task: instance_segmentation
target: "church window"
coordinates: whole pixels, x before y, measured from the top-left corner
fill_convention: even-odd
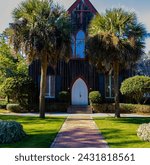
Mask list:
[[[48,75],[46,79],[46,92],[45,97],[48,98],[55,98],[55,76],[51,75],[52,76]]]
[[[76,38],[76,57],[79,58],[84,58],[85,56],[85,33],[81,30],[77,33]]]

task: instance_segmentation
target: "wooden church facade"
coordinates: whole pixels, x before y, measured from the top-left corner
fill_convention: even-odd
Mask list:
[[[58,99],[58,95],[60,91],[66,91],[70,92],[71,96],[71,105],[88,105],[89,103],[88,96],[90,91],[100,91],[102,96],[105,101],[112,100],[114,95],[113,86],[113,76],[108,74],[108,75],[98,72],[96,68],[89,63],[86,57],[85,50],[86,46],[85,41],[87,34],[87,29],[90,21],[94,16],[97,12],[89,0],[76,0],[74,4],[68,9],[71,18],[72,26],[72,45],[71,43],[72,49],[72,53],[70,61],[67,63],[64,61],[59,61],[56,70],[55,74],[54,71],[49,65],[47,72],[47,87],[45,96],[46,100],[57,101]],[[40,80],[40,65],[39,61],[34,61],[29,68],[29,74],[34,80],[39,88]],[[128,71],[122,71],[119,79],[121,84],[122,80],[130,75]]]

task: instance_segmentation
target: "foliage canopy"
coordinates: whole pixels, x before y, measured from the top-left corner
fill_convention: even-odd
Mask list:
[[[122,94],[132,99],[138,103],[140,103],[144,97],[145,92],[146,93],[150,93],[150,77],[142,76],[135,76],[130,78],[129,78],[125,80],[122,82],[120,90]]]

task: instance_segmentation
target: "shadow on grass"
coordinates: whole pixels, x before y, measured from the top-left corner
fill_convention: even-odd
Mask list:
[[[5,120],[13,120],[21,123],[22,124],[24,129],[27,134],[27,137],[26,137],[20,141],[12,144],[0,144],[0,148],[49,148],[51,144],[55,138],[65,119],[64,117],[47,117],[44,119],[40,119],[39,117],[19,116],[8,116],[2,115],[4,116],[0,116],[0,119]]]
[[[0,115],[0,119],[3,120],[13,120],[21,122],[23,124],[31,124],[29,123],[36,124],[42,124],[43,122],[43,124],[47,122],[55,122],[53,121],[58,122],[64,119],[64,117],[47,117],[44,119],[40,118],[36,116],[12,116],[6,115],[8,116],[4,115]],[[40,123],[39,122],[40,120]]]
[[[145,123],[149,123],[150,121],[150,117],[135,117],[117,118],[105,117],[107,118],[102,117],[104,118],[95,118],[95,122],[96,122],[103,136],[104,136],[110,147],[117,148],[150,148],[150,143],[142,141],[137,137],[137,129],[140,124]]]
[[[149,123],[150,121],[150,117],[130,117],[126,118],[122,118],[117,120],[121,123],[130,123],[128,124],[132,123],[130,124],[136,124]]]
[[[0,144],[0,148],[49,148],[52,143],[54,140],[57,134],[57,132],[49,133],[45,133],[43,134],[39,132],[39,133],[27,135],[25,138],[18,142],[10,144]]]
[[[130,148],[140,148],[138,147],[139,143],[143,143],[141,141],[137,140],[127,140],[129,141],[124,141],[118,142],[120,141],[113,142],[109,142],[108,144],[109,146],[113,146],[113,148],[127,148],[125,147]],[[149,148],[148,146],[147,148]]]
[[[149,123],[150,121],[150,117],[130,117],[116,118],[109,117],[105,118],[106,117],[103,117],[99,118],[95,118],[95,121],[106,120],[108,120],[110,123],[110,121],[118,123],[122,123],[135,124]]]

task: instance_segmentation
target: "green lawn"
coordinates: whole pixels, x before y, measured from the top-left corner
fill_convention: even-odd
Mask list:
[[[9,113],[9,111],[5,109],[0,109],[0,113],[4,114],[5,113]]]
[[[108,118],[94,118],[95,121],[97,125],[105,139],[108,143],[111,149],[112,148],[150,148],[150,142],[144,142],[139,139],[136,134],[136,131],[139,125],[143,123],[147,123],[150,122],[150,117],[140,118],[120,118],[118,119],[114,118],[110,118],[106,117]]]
[[[25,132],[29,135],[22,140],[22,141],[12,144],[0,144],[0,148],[8,148],[6,147],[13,148],[49,148],[51,144],[56,136],[62,125],[65,120],[65,118],[63,117],[46,117],[46,119],[41,119],[38,117],[32,117],[10,116],[0,115],[0,119],[5,120],[14,120],[21,123],[22,124],[25,131]]]

